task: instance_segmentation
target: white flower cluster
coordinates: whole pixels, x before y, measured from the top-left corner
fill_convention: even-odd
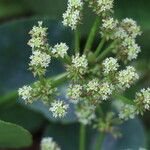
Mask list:
[[[46,71],[47,66],[48,67],[51,60],[51,56],[44,52],[43,52],[36,50],[37,51],[33,51],[32,55],[30,56],[31,62],[30,60],[29,67],[30,65],[29,69],[33,72],[34,76],[39,75],[37,76],[44,75]]]
[[[62,101],[54,101],[51,105],[50,109],[48,109],[52,112],[53,116],[53,117],[58,118],[56,117],[60,117],[60,118],[65,116],[67,112],[68,107],[69,108],[68,104],[66,104]]]
[[[65,54],[66,55],[69,48],[65,43],[59,43],[61,44],[56,44],[52,50],[52,54],[55,55],[53,56],[57,58],[58,57],[64,58]]]
[[[86,71],[88,66],[88,62],[85,55],[79,56],[79,52],[78,54],[75,55],[77,56],[73,56],[72,61],[73,68],[74,66],[76,69],[80,69],[78,71],[82,74],[84,74]]]
[[[105,82],[101,84],[100,85],[99,93],[101,96],[102,100],[107,100],[110,96],[112,93],[114,89],[113,85],[111,83]]]
[[[113,20],[115,19],[111,17],[109,17],[105,19],[102,19],[102,30],[104,33],[102,35],[106,32],[109,32],[107,33],[112,32],[116,29],[118,22],[117,20]]]
[[[56,141],[55,143],[51,137],[44,137],[42,140],[40,145],[41,149],[42,150],[62,150],[60,148],[56,143]]]
[[[92,7],[94,12],[99,15],[105,16],[106,15],[109,13],[112,13],[113,11],[113,6],[114,0],[98,0],[96,1],[92,0],[94,1],[89,1],[90,7]]]
[[[83,7],[83,3],[82,0],[68,0],[68,7],[66,11],[63,15],[63,24],[64,26],[68,26],[71,27],[72,30],[75,30],[81,19],[81,11]]]
[[[48,67],[51,60],[51,58],[50,53],[49,55],[47,51],[46,53],[47,46],[48,48],[47,37],[47,28],[45,28],[42,26],[42,22],[38,22],[38,26],[34,26],[32,30],[28,33],[31,35],[31,39],[29,40],[28,45],[30,45],[32,49],[32,55],[30,57],[31,60],[29,64],[30,68],[29,69],[33,72],[34,76],[38,75],[41,76],[39,75],[44,75],[46,71],[47,66]]]
[[[67,90],[67,97],[70,98],[71,102],[77,103],[80,99],[82,94],[82,86],[78,84],[74,84],[76,85],[70,85]]]
[[[136,108],[132,105],[126,104],[123,106],[122,107],[119,113],[119,118],[125,120],[131,119],[135,118],[136,113],[137,115]]]
[[[139,52],[141,52],[141,48],[136,44],[135,39],[134,39],[130,37],[126,38],[125,39],[121,44],[122,50],[123,48],[123,54],[124,52],[126,56],[127,54],[127,59],[130,61],[137,58]]]
[[[150,110],[150,88],[146,88],[148,89],[143,89],[139,92],[137,92],[135,98],[134,102],[138,105],[142,106],[144,110]]]
[[[141,34],[140,28],[134,20],[127,18],[121,21],[123,22],[120,23],[120,27],[117,27],[114,34],[114,38],[120,40],[121,42],[121,43],[118,49],[119,49],[119,53],[118,53],[120,58],[125,61],[125,60],[129,60],[130,61],[137,58],[138,55],[141,50],[141,49],[138,45],[137,43],[136,45],[136,37]]]
[[[38,22],[38,26],[34,26],[33,29],[28,33],[31,35],[31,39],[29,40],[28,45],[33,49],[31,50],[39,49],[43,49],[45,46],[47,42],[47,28],[43,27],[42,26],[43,23],[40,21]]]
[[[121,22],[121,26],[125,29],[132,38],[135,38],[139,35],[141,35],[140,25],[139,27],[136,22],[137,21],[132,20],[134,19],[127,18],[125,19]]]
[[[125,88],[130,88],[130,87],[135,81],[139,79],[139,76],[136,72],[135,68],[131,66],[127,66],[127,68],[125,70],[119,71],[117,78],[118,82],[118,87],[123,90],[127,89]]]
[[[78,52],[76,55],[72,57],[72,62],[70,66],[69,64],[67,69],[69,73],[69,77],[70,76],[77,78],[79,77],[79,78],[87,72],[88,66],[88,60],[87,60],[85,55],[80,56]]]
[[[95,120],[96,115],[95,114],[95,106],[90,106],[92,105],[84,104],[86,105],[82,105],[82,106],[77,108],[76,113],[77,117],[79,121],[80,122],[85,125],[90,124],[91,124],[91,122],[94,118]]]
[[[30,57],[31,60],[29,65],[32,66],[36,66],[39,67],[37,66],[44,68],[48,67],[51,60],[51,56],[47,54],[44,52],[37,51],[33,51],[33,53]]]
[[[22,99],[25,100],[25,103],[32,103],[33,102],[32,99],[32,88],[29,86],[23,86],[21,89],[20,87],[18,91],[19,97],[20,95]]]
[[[103,70],[105,75],[107,75],[118,70],[119,66],[118,62],[116,61],[118,60],[112,57],[108,57],[110,58],[106,58],[103,62],[102,64],[103,66]]]
[[[89,81],[87,85],[86,84],[86,88],[87,92],[91,92],[94,93],[99,91],[99,84],[100,86],[98,79],[94,79],[90,81]]]

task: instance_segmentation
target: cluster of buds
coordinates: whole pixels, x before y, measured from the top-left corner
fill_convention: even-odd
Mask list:
[[[64,26],[68,26],[71,27],[72,30],[75,30],[80,22],[81,20],[81,12],[83,7],[83,3],[82,0],[68,0],[68,7],[66,11],[63,15],[63,24]]]
[[[38,22],[38,26],[34,26],[32,30],[28,33],[31,35],[31,39],[29,40],[28,44],[32,49],[32,54],[30,57],[29,70],[31,70],[32,71],[34,76],[38,76],[39,77],[39,81],[35,82],[32,86],[24,86],[18,90],[19,95],[20,95],[25,102],[26,104],[30,104],[39,99],[41,99],[46,106],[47,104],[50,108],[49,110],[52,112],[54,117],[64,117],[66,113],[68,107],[69,106],[61,101],[57,100],[56,99],[57,91],[57,87],[53,86],[51,82],[46,80],[45,75],[46,71],[49,66],[52,57],[53,58],[63,58],[67,55],[68,47],[65,43],[56,44],[53,48],[49,46],[48,42],[47,41],[47,28],[43,27],[43,23],[42,22]]]
[[[56,141],[55,143],[51,137],[44,137],[41,141],[40,148],[41,146],[41,150],[61,150],[61,148],[57,145]]]

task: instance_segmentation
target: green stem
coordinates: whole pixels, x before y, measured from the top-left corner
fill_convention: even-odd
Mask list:
[[[94,54],[95,56],[96,57],[97,57],[102,49],[103,46],[106,40],[106,39],[107,38],[103,37],[98,46]]]
[[[11,101],[12,102],[16,102],[17,98],[18,98],[18,94],[17,90],[15,90],[13,91],[8,93],[3,96],[0,97],[0,105],[6,104],[10,102]],[[57,75],[58,76],[51,77],[45,80],[49,81],[52,81],[52,86],[57,86],[61,84],[67,80],[67,77],[68,73],[64,73]],[[31,86],[33,85],[32,83]]]
[[[97,62],[102,60],[103,59],[107,56],[109,52],[111,52],[113,48],[114,48],[117,43],[117,41],[113,41],[115,42],[112,42],[110,46],[101,53],[96,60]]]
[[[105,134],[104,132],[101,132],[98,137],[96,144],[96,150],[102,150],[103,142],[104,142]]]
[[[92,27],[88,38],[85,46],[84,51],[85,53],[89,51],[91,48],[96,34],[99,27],[100,19],[97,17]]]
[[[79,150],[86,150],[85,148],[85,144],[86,130],[86,126],[82,124],[80,126],[80,137]]]
[[[77,29],[74,34],[75,34],[75,53],[79,53],[80,51],[80,34],[78,30],[79,29]]]

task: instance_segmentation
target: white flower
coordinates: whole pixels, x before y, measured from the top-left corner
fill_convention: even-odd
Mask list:
[[[28,44],[32,49],[33,50],[39,48],[37,49],[42,48],[48,43],[46,43],[47,41],[47,28],[42,27],[42,22],[38,22],[38,26],[34,26],[33,29],[28,33],[31,35],[31,39],[29,40]]]
[[[104,74],[108,74],[114,71],[118,71],[117,70],[119,67],[119,63],[118,65],[117,59],[110,57],[108,58],[107,58],[103,61],[102,65],[103,65]]]
[[[135,81],[139,79],[139,77],[137,73],[136,72],[135,68],[131,66],[126,66],[128,67],[124,70],[120,71],[117,77],[118,83],[119,88],[125,90],[123,89],[129,88],[130,88],[130,87]]]
[[[52,103],[50,108],[49,111],[51,111],[53,113],[53,117],[58,118],[56,117],[60,117],[60,118],[65,116],[67,112],[67,110],[69,106],[69,105],[66,104],[62,101],[56,101]]]
[[[51,56],[47,54],[44,52],[37,51],[33,51],[33,53],[30,57],[31,60],[29,65],[32,66],[39,66],[44,68],[48,67],[51,60]]]
[[[150,88],[146,88],[148,89],[142,89],[140,92],[136,93],[136,96],[134,101],[136,102],[134,103],[138,103],[141,104],[142,108],[143,107],[145,108],[143,109],[150,110]]]
[[[77,9],[82,7],[83,5],[83,1],[81,0],[68,0],[68,8],[72,9],[70,8],[76,8]]]
[[[132,20],[134,19],[125,18],[127,19],[122,20],[121,25],[128,33],[128,34],[134,38],[136,38],[137,35],[141,35],[140,25],[139,27],[136,22],[137,21]]]
[[[26,100],[26,102],[30,101],[30,100],[32,97],[31,93],[32,95],[32,88],[29,86],[23,86],[22,88],[19,88],[18,92],[20,97],[21,96],[23,100]]]
[[[72,66],[77,69],[80,74],[84,74],[87,70],[88,64],[88,62],[85,55],[79,56],[79,53],[77,54],[76,55],[72,57]]]
[[[61,44],[56,44],[52,50],[52,52],[56,58],[59,57],[65,58],[63,57],[66,55],[69,48],[68,47],[65,43],[59,43]]]
[[[102,29],[107,30],[111,30],[111,31],[115,29],[117,27],[118,21],[117,20],[113,20],[115,19],[111,17],[107,18],[102,20],[103,23],[102,24]]]
[[[86,87],[87,92],[98,92],[99,88],[99,84],[100,85],[98,81],[98,79],[94,79],[90,81],[89,81]]]
[[[67,90],[67,94],[68,98],[70,98],[72,102],[78,102],[80,100],[82,93],[82,86],[78,84],[74,85],[70,85]]]
[[[122,107],[120,110],[119,114],[119,118],[124,120],[133,119],[137,113],[136,110],[136,108],[132,105],[127,104],[123,106]]]
[[[112,93],[114,88],[113,85],[107,82],[105,82],[101,84],[99,89],[99,93],[101,96],[102,100],[107,100],[110,96]]]
[[[86,104],[88,105],[83,105],[77,108],[76,113],[77,117],[79,121],[80,122],[85,125],[90,124],[91,124],[91,122],[94,118],[95,120],[96,115],[95,114],[95,106],[93,106]]]
[[[131,38],[127,37],[129,38],[125,38],[121,45],[122,45],[125,53],[126,53],[127,57],[127,58],[130,62],[132,59],[136,59],[138,55],[138,54],[141,50],[139,46],[135,43],[135,39]]]
[[[38,26],[33,26],[32,30],[28,33],[33,37],[43,37],[47,36],[47,29],[49,28],[42,27],[43,22],[41,21],[39,21],[38,24]]]
[[[83,2],[80,0],[69,0],[68,3],[68,7],[66,11],[63,15],[63,22],[62,22],[64,26],[68,26],[71,27],[72,30],[75,30],[81,19],[81,11],[83,7]]]
[[[79,22],[81,18],[80,17],[80,11],[79,10],[71,11],[69,8],[63,15],[63,24],[64,26],[68,26],[71,27],[72,30],[75,30],[76,29]]]
[[[120,40],[121,38],[121,40],[127,38],[128,36],[127,32],[121,27],[117,27],[119,28],[116,28],[114,35],[114,39],[115,38]]]
[[[114,0],[98,0],[96,1],[89,1],[90,6],[93,7],[93,11],[97,13],[95,14],[101,15],[102,15],[102,16],[107,14],[109,12],[113,12],[113,6]]]
[[[56,141],[55,143],[51,137],[44,137],[42,140],[40,145],[41,149],[42,150],[62,150],[60,148],[56,143]]]

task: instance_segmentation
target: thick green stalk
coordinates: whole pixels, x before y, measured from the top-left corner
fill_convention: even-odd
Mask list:
[[[0,105],[2,105],[13,101],[14,103],[16,101],[18,97],[18,93],[17,90],[15,90],[13,91],[8,93],[3,96],[0,97]],[[52,86],[57,86],[61,84],[67,80],[67,73],[63,73],[58,75],[57,75],[53,77],[51,77],[45,80],[49,81],[52,81]],[[31,86],[33,85],[32,83]]]
[[[85,46],[84,51],[85,53],[89,51],[91,48],[96,34],[99,27],[100,19],[97,17],[92,27],[88,38]]]
[[[102,148],[105,137],[105,133],[103,132],[101,132],[98,137],[97,139],[96,146],[96,150],[102,150],[104,148]]]
[[[118,41],[113,41],[115,42],[112,42],[110,46],[103,51],[98,57],[96,60],[97,62],[103,60],[109,53],[109,51],[110,53],[115,46],[116,46],[117,42]]]
[[[80,51],[80,34],[78,30],[79,29],[75,30],[75,34],[74,32],[75,36],[75,53],[79,53]]]
[[[86,138],[85,140],[86,136],[86,126],[82,124],[80,124],[80,137],[79,141],[80,139],[79,143],[80,141],[79,146],[79,150],[86,150],[85,144],[87,144],[85,142]]]
[[[98,46],[94,54],[95,56],[96,57],[97,57],[102,49],[103,46],[106,40],[106,39],[107,38],[103,37]]]

